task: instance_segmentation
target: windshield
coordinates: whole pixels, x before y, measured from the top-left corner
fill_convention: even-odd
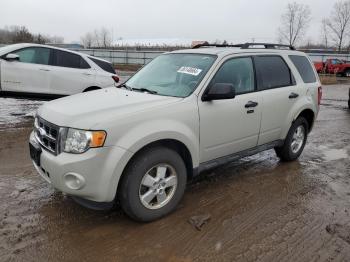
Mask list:
[[[186,97],[192,93],[200,82],[216,59],[217,56],[200,54],[166,54],[159,56],[152,61],[138,72],[130,79],[125,84],[135,90],[145,91],[146,89],[153,93],[156,93],[160,95],[180,97]]]

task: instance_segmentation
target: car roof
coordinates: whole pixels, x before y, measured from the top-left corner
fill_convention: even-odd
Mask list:
[[[41,47],[50,48],[67,52],[90,58],[92,58],[105,62],[110,63],[109,61],[93,56],[80,52],[75,51],[68,49],[58,47],[51,45],[47,45],[31,43],[20,43],[18,44],[14,44],[3,47],[4,48],[6,48],[6,50],[10,50],[13,49],[13,50],[22,48],[31,47]]]
[[[223,57],[224,56],[235,54],[246,54],[244,53],[251,54],[261,53],[264,54],[268,54],[275,53],[273,54],[301,55],[305,56],[305,53],[298,51],[286,49],[277,49],[255,48],[250,48],[244,49],[237,47],[205,47],[201,48],[189,49],[177,50],[169,53],[185,53],[198,54],[215,55]]]
[[[86,57],[98,60],[104,62],[111,64],[111,62],[107,60],[97,57],[89,55],[87,55],[85,54]]]

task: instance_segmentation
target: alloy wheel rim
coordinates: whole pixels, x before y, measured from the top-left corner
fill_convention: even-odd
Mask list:
[[[291,149],[294,154],[299,152],[299,151],[302,147],[304,142],[305,134],[305,130],[304,126],[301,125],[297,127],[293,135],[291,145]]]
[[[173,197],[177,187],[178,179],[177,174],[175,170],[171,165],[167,164],[157,164],[147,171],[143,177],[139,189],[139,198],[143,206],[149,209],[158,209],[166,205]]]

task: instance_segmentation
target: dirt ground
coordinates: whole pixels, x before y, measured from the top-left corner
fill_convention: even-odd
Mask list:
[[[347,108],[348,85],[324,87],[324,98],[319,116],[300,160],[289,163],[281,163],[272,150],[248,157],[203,174],[189,184],[184,198],[176,212],[161,220],[147,224],[136,223],[127,218],[119,209],[108,211],[94,211],[81,207],[68,197],[56,192],[37,175],[30,161],[27,142],[32,123],[26,118],[10,128],[0,128],[0,261],[271,261],[350,261],[350,112]],[[187,221],[195,215],[210,215],[210,219],[199,232]]]

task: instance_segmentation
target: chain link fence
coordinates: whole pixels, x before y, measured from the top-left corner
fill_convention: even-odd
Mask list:
[[[146,64],[156,57],[165,52],[161,51],[138,51],[116,50],[94,49],[75,49],[74,51],[80,52],[86,54],[101,58],[109,61],[114,64],[137,64],[144,65]]]

